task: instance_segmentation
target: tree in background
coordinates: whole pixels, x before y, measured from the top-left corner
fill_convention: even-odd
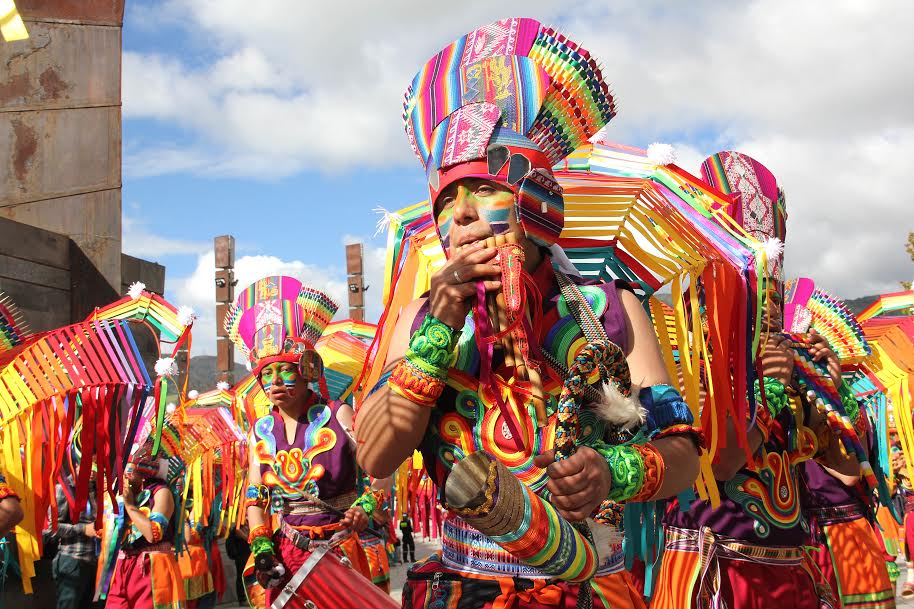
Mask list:
[[[907,241],[904,248],[914,262],[914,231],[908,233]],[[910,281],[902,281],[901,283],[902,287],[906,290],[912,289],[912,285],[914,282]]]

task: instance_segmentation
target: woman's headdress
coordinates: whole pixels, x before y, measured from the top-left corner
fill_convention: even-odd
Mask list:
[[[276,362],[290,362],[298,364],[302,375],[309,381],[318,381],[322,376],[322,362],[314,347],[339,307],[326,293],[303,285],[295,278],[284,276],[268,276],[257,281],[241,292],[227,314],[224,322],[230,338],[251,361],[255,375],[266,365]]]

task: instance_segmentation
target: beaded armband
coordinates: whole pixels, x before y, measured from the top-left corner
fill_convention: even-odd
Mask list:
[[[269,505],[270,500],[268,487],[261,485],[248,485],[246,490],[245,501],[245,508],[252,507],[257,507],[265,510]]]
[[[377,490],[372,490],[369,486],[363,493],[351,506],[353,508],[358,507],[362,509],[369,518],[383,501],[383,491]]]
[[[170,520],[162,514],[154,511],[150,513],[149,518],[151,526],[152,538],[152,543],[159,543],[163,538],[164,532],[167,528]]]
[[[420,327],[412,336],[406,356],[394,368],[387,384],[394,392],[419,405],[433,406],[443,392],[451,360],[458,336],[457,332],[430,314],[426,314]]]
[[[777,379],[770,377],[764,377],[765,402],[767,403],[767,408],[772,418],[776,417],[784,410],[788,407],[789,401],[785,385]],[[762,399],[759,381],[755,379],[753,387],[755,398],[757,404],[762,404]]]

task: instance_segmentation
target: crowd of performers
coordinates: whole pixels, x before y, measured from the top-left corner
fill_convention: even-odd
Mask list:
[[[185,393],[174,357],[189,346],[193,316],[139,289],[79,324],[40,335],[24,332],[11,304],[3,303],[0,387],[2,465],[10,484],[0,483],[0,534],[15,530],[21,576],[26,590],[43,549],[42,530],[100,546],[93,599],[110,607],[155,608],[212,607],[227,588],[217,540],[228,537],[252,607],[392,607],[389,571],[398,531],[408,572],[401,607],[424,608],[882,608],[894,606],[898,554],[914,559],[912,392],[914,388],[914,317],[903,314],[914,293],[889,294],[858,318],[808,279],[788,281],[784,273],[787,201],[772,172],[747,154],[725,150],[706,159],[699,178],[675,166],[668,147],[641,150],[600,140],[616,106],[597,62],[576,43],[532,19],[506,19],[475,30],[446,47],[423,66],[408,88],[403,112],[407,135],[428,179],[429,202],[390,215],[385,312],[377,325],[331,321],[338,307],[327,295],[290,277],[265,276],[241,292],[223,320],[228,334],[251,364],[248,378],[205,394]],[[134,338],[138,325],[152,329],[164,355],[150,376]],[[415,563],[413,527],[440,537],[441,549]],[[902,595],[914,597],[914,569],[909,566]],[[655,294],[666,285],[672,293],[666,305]]]

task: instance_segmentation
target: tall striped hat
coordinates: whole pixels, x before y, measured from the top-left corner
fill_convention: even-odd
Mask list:
[[[442,190],[456,180],[472,176],[506,183],[517,195],[517,216],[529,238],[547,247],[556,241],[564,225],[564,205],[560,188],[550,168],[599,131],[615,114],[614,102],[600,68],[589,52],[553,29],[529,18],[509,18],[481,27],[452,42],[423,66],[406,91],[403,116],[411,146],[427,172],[432,206]]]
[[[763,244],[769,253],[769,271],[773,279],[783,283],[783,246],[786,236],[786,200],[773,173],[758,161],[740,152],[723,151],[706,158],[701,168],[703,178],[709,184],[726,195],[730,195],[732,203],[727,210],[728,215],[752,237]]]
[[[305,286],[295,278],[284,276],[268,276],[255,282],[241,292],[227,314],[224,323],[230,338],[258,369],[269,363],[277,361],[298,361],[306,351],[311,351],[338,309],[338,305],[326,294],[313,288]]]

